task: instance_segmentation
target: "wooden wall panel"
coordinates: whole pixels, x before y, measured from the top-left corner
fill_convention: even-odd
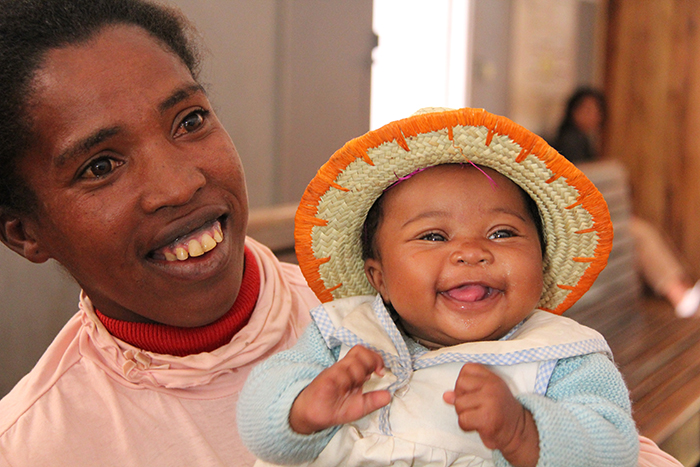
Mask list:
[[[700,277],[700,39],[697,34],[700,21],[700,3],[696,0],[608,0],[608,30],[605,89],[609,100],[609,114],[604,141],[604,157],[622,161],[630,172],[635,212],[661,228],[681,252],[695,278]]]
[[[697,275],[700,268],[700,28],[700,2],[685,0],[682,19],[682,43],[686,44],[682,67],[685,71],[682,88],[677,99],[679,111],[683,117],[679,138],[684,143],[676,163],[676,168],[672,182],[674,182],[674,193],[671,214],[682,221],[674,226],[681,247],[691,260]]]

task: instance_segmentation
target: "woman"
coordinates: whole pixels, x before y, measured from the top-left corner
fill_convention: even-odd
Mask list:
[[[564,117],[559,126],[553,146],[563,155],[573,163],[589,162],[594,160],[597,152],[596,147],[598,135],[606,116],[605,107],[605,102],[603,94],[595,89],[582,87],[576,90],[570,97],[567,103]]]
[[[8,121],[0,129],[2,172],[0,186],[0,238],[11,249],[33,262],[59,261],[83,288],[79,309],[36,366],[0,404],[0,465],[237,465],[252,464],[252,458],[241,445],[236,432],[235,409],[239,389],[252,365],[293,343],[308,320],[308,310],[318,302],[295,267],[278,263],[269,250],[245,237],[248,212],[246,186],[239,156],[196,79],[197,58],[186,34],[186,23],[175,12],[136,0],[14,1],[0,2],[0,71],[3,81],[0,105]]]
[[[245,237],[248,208],[244,177],[238,154],[196,79],[197,58],[186,35],[187,23],[172,11],[137,0],[0,0],[0,103],[3,120],[0,130],[0,240],[13,250],[33,262],[57,259],[83,288],[79,309],[32,371],[0,403],[0,466],[55,465],[237,465],[252,465],[252,456],[243,449],[236,432],[235,406],[240,388],[252,365],[292,344],[308,321],[308,309],[319,303],[295,267],[278,263],[267,249]]]

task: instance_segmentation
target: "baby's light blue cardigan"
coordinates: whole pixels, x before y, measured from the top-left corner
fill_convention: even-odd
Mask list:
[[[614,467],[636,466],[639,449],[638,434],[632,417],[628,392],[621,375],[611,360],[601,353],[558,360],[545,395],[525,394],[517,396],[522,405],[533,414],[540,438],[540,456],[538,466],[567,466]],[[288,416],[295,398],[321,371],[338,361],[339,347],[329,350],[316,324],[312,322],[294,347],[271,357],[253,370],[240,395],[237,418],[240,437],[248,449],[261,459],[280,464],[297,464],[315,459],[327,444],[339,427],[335,427],[310,435],[297,434],[289,427]],[[494,462],[498,467],[510,465],[498,451],[494,451]],[[426,350],[409,338],[407,343],[410,353]]]

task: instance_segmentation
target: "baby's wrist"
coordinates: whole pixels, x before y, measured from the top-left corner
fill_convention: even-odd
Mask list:
[[[299,400],[300,395],[293,404],[288,417],[290,428],[296,433],[304,435],[308,435],[323,429],[316,429],[312,425],[303,415],[303,409],[300,405]]]
[[[500,449],[501,453],[505,459],[515,467],[535,467],[539,459],[539,434],[532,413],[524,407],[522,409],[523,413],[519,420],[514,433],[507,445]]]

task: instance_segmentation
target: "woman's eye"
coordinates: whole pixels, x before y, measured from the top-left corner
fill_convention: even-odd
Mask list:
[[[509,238],[514,236],[515,235],[512,231],[503,229],[502,230],[498,230],[489,235],[489,239],[494,239]]]
[[[105,176],[109,174],[117,167],[122,164],[117,161],[111,158],[106,157],[102,157],[94,160],[90,162],[83,172],[81,177],[91,179],[100,178]]]
[[[203,109],[199,109],[186,115],[177,127],[175,136],[179,136],[193,132],[200,128],[203,124],[209,112]]]
[[[421,240],[432,241],[430,242],[444,241],[447,239],[442,235],[438,233],[429,233],[420,237]]]

